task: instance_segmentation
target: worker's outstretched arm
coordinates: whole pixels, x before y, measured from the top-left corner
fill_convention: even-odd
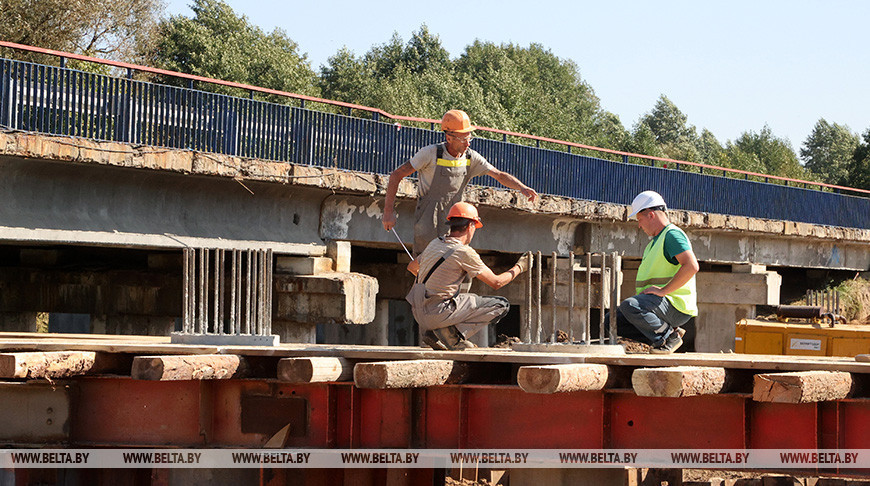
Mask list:
[[[522,273],[529,269],[530,265],[530,260],[528,254],[524,254],[513,267],[512,267],[507,271],[497,275],[488,267],[476,277],[489,286],[494,289],[498,289],[509,283]]]
[[[382,224],[385,230],[388,231],[394,227],[397,219],[394,206],[399,184],[401,180],[415,172],[415,170],[410,162],[406,162],[391,172],[388,182],[385,201],[385,205]]]
[[[538,196],[537,192],[524,184],[516,177],[506,172],[495,169],[491,169],[487,174],[491,176],[503,185],[509,188],[517,190],[527,197],[529,201],[534,201]]]
[[[663,287],[652,286],[644,289],[643,293],[658,295],[662,297],[678,289],[687,283],[699,270],[699,265],[693,250],[688,250],[674,256],[680,264],[680,268],[668,284]]]

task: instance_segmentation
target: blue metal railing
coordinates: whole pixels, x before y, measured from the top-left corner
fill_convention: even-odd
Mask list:
[[[413,155],[422,146],[442,140],[440,132],[273,103],[11,60],[0,59],[0,125],[11,129],[192,150],[366,172],[386,174]],[[809,189],[613,161],[477,137],[472,146],[502,170],[510,172],[541,193],[627,205],[639,191],[650,189],[660,192],[672,208],[849,227],[870,229],[870,199]],[[486,176],[476,181],[482,185],[497,186],[494,180]]]

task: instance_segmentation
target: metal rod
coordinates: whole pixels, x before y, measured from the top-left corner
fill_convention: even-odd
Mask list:
[[[551,272],[551,284],[552,294],[551,301],[552,327],[550,339],[551,343],[557,343],[557,307],[556,303],[557,283],[557,253],[553,251],[551,261],[552,265]]]
[[[231,287],[230,294],[230,318],[231,330],[233,334],[238,334],[238,331],[236,327],[236,295],[237,275],[236,277],[237,269],[237,250],[233,249],[231,257],[231,277],[230,281]]]
[[[213,302],[213,326],[212,331],[215,333],[220,333],[218,324],[219,314],[218,316],[219,294],[219,249],[214,249],[214,265]]]
[[[606,253],[601,252],[600,295],[599,330],[599,344],[604,344],[605,334],[605,312],[606,300],[608,296],[606,272]]]
[[[244,334],[251,334],[251,276],[252,250],[248,249],[247,252],[247,267],[246,271],[247,277],[245,286],[246,290],[245,311],[246,315],[245,320],[245,327]]]
[[[531,268],[533,268],[534,262],[534,255],[530,250],[527,254],[529,258],[530,269],[527,275],[526,308],[526,321],[521,331],[521,335],[520,337],[523,342],[532,342],[532,335],[531,331],[532,327],[532,306],[533,298],[532,294],[533,290],[533,286],[532,281],[533,281]]]
[[[243,293],[243,276],[244,254],[242,250],[237,250],[238,263],[237,268],[236,284],[237,288],[236,295],[236,318],[235,331],[238,336],[242,333],[243,311],[242,303]]]
[[[219,295],[218,310],[218,326],[219,334],[225,334],[224,314],[225,306],[225,301],[224,297],[225,291],[225,277],[224,273],[225,259],[225,250],[221,248],[218,252],[219,281],[218,279],[219,289],[218,297]]]
[[[619,280],[621,261],[620,255],[616,252],[614,252],[611,259],[611,287],[610,324],[610,333],[609,338],[610,344],[617,344],[617,311],[620,301],[620,289]]]
[[[574,343],[574,302],[575,298],[574,293],[574,251],[569,252],[568,277],[569,277],[568,284],[568,335],[569,343]]]
[[[268,249],[267,254],[267,328],[266,335],[271,335],[272,333],[271,327],[272,321],[272,311],[273,307],[272,303],[273,295],[273,264],[274,258],[272,249]]]
[[[199,298],[198,303],[198,313],[197,324],[195,332],[198,333],[203,333],[204,299],[205,275],[204,269],[205,267],[205,249],[198,249],[199,257],[199,288],[198,294]]]
[[[182,311],[183,329],[183,333],[190,333],[190,328],[189,299],[190,299],[189,284],[189,265],[190,253],[188,248],[184,248],[183,251],[183,307]]]
[[[196,249],[189,249],[190,256],[188,269],[189,275],[188,286],[189,284],[189,305],[188,310],[190,318],[188,332],[193,334],[196,326]]]
[[[591,316],[592,296],[591,273],[592,266],[591,253],[587,252],[586,255],[586,294],[585,315],[584,332],[583,330],[582,342],[588,345],[591,341]]]
[[[542,252],[538,251],[536,254],[536,273],[537,277],[536,282],[536,321],[534,337],[534,343],[541,343],[542,332],[541,299],[542,275]]]

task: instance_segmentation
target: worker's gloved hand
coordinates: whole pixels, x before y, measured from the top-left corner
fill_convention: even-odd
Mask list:
[[[531,263],[531,255],[527,253],[521,256],[518,260],[516,264],[520,271],[522,273],[530,269]]]

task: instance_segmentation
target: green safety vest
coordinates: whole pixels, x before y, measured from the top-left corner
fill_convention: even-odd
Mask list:
[[[685,234],[681,229],[669,223],[655,239],[648,244],[644,251],[643,258],[636,277],[636,290],[638,294],[650,286],[664,287],[672,279],[681,266],[670,263],[664,255],[664,243],[667,232],[673,230]],[[697,302],[696,281],[694,275],[685,285],[666,295],[671,304],[679,311],[690,316],[697,316]]]

